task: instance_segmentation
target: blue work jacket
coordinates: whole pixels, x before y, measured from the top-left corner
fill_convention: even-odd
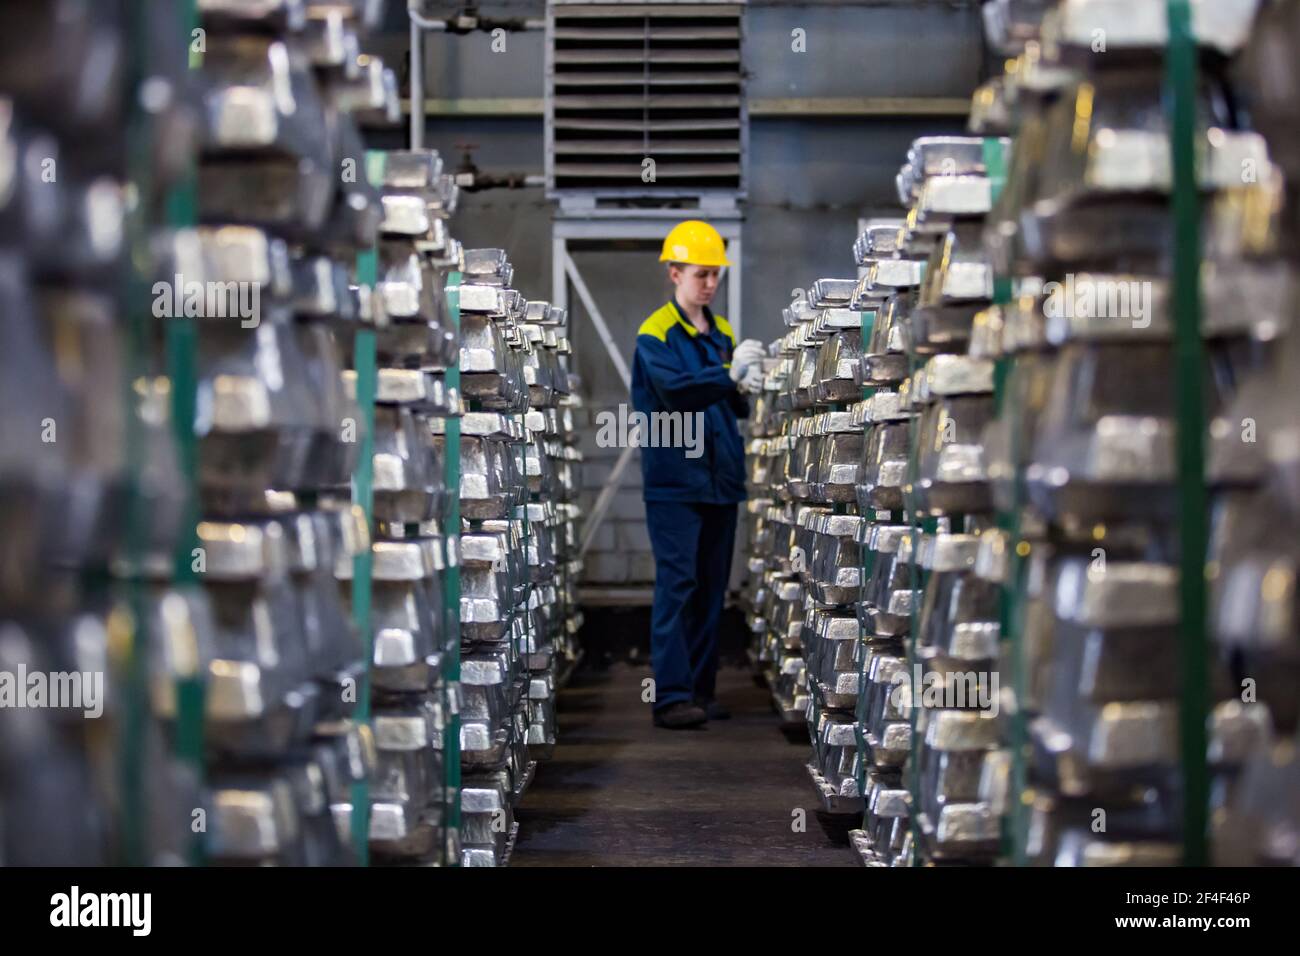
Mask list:
[[[693,447],[651,447],[646,438],[641,441],[641,461],[645,500],[721,504],[734,504],[745,500],[744,448],[737,420],[749,416],[749,404],[730,377],[729,368],[735,341],[729,322],[705,309],[711,331],[700,334],[674,300],[649,315],[638,331],[630,393],[634,409],[649,416],[662,412],[703,413],[702,418],[693,418],[689,426],[701,434],[692,441]]]

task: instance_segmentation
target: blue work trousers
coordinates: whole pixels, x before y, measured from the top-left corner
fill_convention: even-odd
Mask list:
[[[655,683],[655,710],[678,701],[713,700],[718,660],[718,632],[730,574],[737,520],[737,505],[645,501],[647,526],[655,557],[656,576],[652,620],[651,649]]]

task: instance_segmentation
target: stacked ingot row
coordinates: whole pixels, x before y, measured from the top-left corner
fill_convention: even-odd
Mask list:
[[[366,700],[368,663],[349,609],[353,559],[370,548],[377,571],[374,622],[383,616],[390,566],[412,556],[395,557],[352,505],[350,487],[366,425],[348,381],[358,330],[374,327],[381,340],[408,317],[384,288],[357,283],[357,255],[374,247],[380,225],[390,243],[396,215],[373,185],[356,121],[371,115],[396,119],[395,80],[378,59],[360,53],[360,39],[378,24],[379,8],[369,3],[259,3],[199,0],[204,110],[196,195],[199,226],[176,240],[176,282],[188,288],[241,290],[241,298],[209,296],[197,318],[199,571],[210,619],[194,621],[195,650],[173,648],[177,667],[193,652],[205,672],[207,853],[215,863],[333,864],[352,860],[355,786],[374,777],[370,843],[383,859],[394,825],[386,787],[399,770],[411,777],[443,744],[431,731],[421,758],[395,755],[383,695],[391,687],[383,667],[375,669],[375,701]],[[406,822],[428,827],[423,858],[441,858],[440,812],[428,810],[414,793]],[[386,418],[401,386],[385,375],[379,383],[374,441],[382,470]],[[361,703],[375,704],[374,733],[356,719]],[[379,482],[377,517],[387,522],[385,486]],[[442,363],[454,357],[454,339],[436,354]],[[437,326],[437,316],[424,310],[413,321]],[[376,654],[388,648],[380,634]]]
[[[181,541],[185,498],[170,422],[159,322],[150,314],[151,282],[171,277],[165,254],[165,201],[193,157],[195,108],[187,78],[184,27],[169,2],[44,4],[34,1],[4,4],[0,15],[0,542],[0,865],[176,864],[188,859],[192,810],[201,804],[193,768],[175,760],[165,732],[167,675],[151,669],[150,649],[182,630],[193,595],[172,582],[173,556]],[[126,183],[144,167],[151,171],[128,205]],[[128,70],[128,51],[138,44],[141,56]],[[151,673],[158,692],[149,703]]]
[[[787,390],[774,388],[757,393],[751,415],[746,470],[748,497],[742,513],[748,545],[747,574],[741,597],[747,622],[754,636],[747,653],[755,670],[770,689],[774,708],[781,717],[783,729],[794,732],[804,731],[808,701],[807,667],[802,654],[802,583],[789,562],[793,516],[792,498],[783,477],[783,454],[796,439],[784,431],[792,408]],[[763,359],[766,380],[770,380],[782,365],[789,366],[783,359]]]
[[[398,151],[371,158],[381,185],[380,238],[375,256],[375,302],[385,321],[377,328],[372,473],[372,504],[375,532],[370,554],[371,724],[378,765],[370,791],[369,847],[374,862],[419,865],[450,863],[459,857],[459,834],[448,818],[446,737],[456,685],[448,675],[458,633],[455,610],[448,605],[446,575],[459,561],[457,529],[448,525],[455,492],[447,488],[445,459],[435,445],[432,433],[461,412],[457,390],[446,385],[446,370],[458,361],[458,337],[445,291],[450,273],[460,267],[462,248],[447,232],[447,219],[454,212],[458,193],[434,151]],[[345,377],[353,395],[358,391],[360,374],[354,370]],[[352,582],[352,562],[339,566],[340,579]]]
[[[863,275],[848,305],[868,326],[856,381],[868,391],[850,415],[864,432],[856,537],[863,546],[855,768],[866,817],[852,844],[866,865],[990,864],[1006,846],[1011,860],[1053,865],[1171,864],[1181,859],[1180,632],[1172,295],[1172,159],[1162,97],[1164,9],[1135,17],[1130,4],[1076,0],[1066,3],[990,2],[984,11],[1009,72],[975,93],[970,136],[918,139],[898,180],[906,221],[872,221],[854,249]],[[1204,221],[1205,406],[1210,413],[1206,478],[1212,504],[1210,648],[1207,759],[1216,857],[1231,862],[1295,862],[1296,779],[1296,615],[1294,363],[1294,200],[1260,135],[1236,126],[1227,66],[1250,34],[1256,3],[1192,4],[1203,69],[1196,135]],[[812,622],[828,582],[805,563],[829,525],[804,505],[818,480],[807,470],[830,422],[812,419],[804,396],[819,380],[789,335],[769,372],[750,447],[751,608],[760,661],[775,684],[801,672],[819,728],[840,723],[827,695],[825,634],[802,626],[803,661],[782,622],[799,602]],[[1268,25],[1256,27],[1246,77],[1262,95],[1264,131],[1290,151],[1299,139],[1284,91],[1295,90],[1296,68],[1283,52],[1300,27],[1296,3],[1268,8]],[[819,738],[818,788],[827,800],[850,793],[837,732]]]
[[[988,859],[996,848],[998,822],[976,795],[985,760],[997,742],[997,591],[974,575],[979,532],[991,523],[992,502],[982,455],[982,432],[993,411],[993,363],[965,355],[974,314],[992,299],[992,278],[980,245],[980,230],[992,196],[981,141],[935,136],[915,141],[898,180],[900,201],[909,208],[906,221],[873,221],[854,247],[863,274],[853,304],[874,317],[858,378],[870,393],[862,415],[868,434],[859,491],[864,507],[874,508],[877,520],[862,531],[863,561],[869,572],[860,607],[864,632],[859,657],[864,693],[859,713],[865,817],[852,842],[864,864],[905,865],[915,859],[973,863]]]
[[[1230,663],[1234,693],[1249,679],[1273,721],[1242,762],[1240,777],[1214,817],[1213,859],[1221,865],[1300,865],[1300,853],[1293,835],[1300,830],[1300,761],[1295,738],[1300,731],[1300,542],[1300,422],[1296,421],[1300,400],[1300,320],[1296,317],[1300,274],[1300,136],[1294,105],[1300,89],[1295,52],[1300,45],[1300,2],[1289,0],[1261,10],[1243,58],[1243,79],[1253,101],[1255,125],[1266,138],[1281,173],[1262,189],[1235,189],[1224,194],[1215,206],[1208,254],[1230,288],[1234,274],[1258,290],[1255,303],[1220,299],[1224,315],[1255,307],[1253,339],[1266,344],[1268,353],[1243,381],[1212,428],[1221,431],[1255,424],[1257,441],[1232,449],[1248,480],[1220,492],[1206,575],[1212,580],[1210,629],[1221,655]]]
[[[821,279],[799,296],[783,315],[790,330],[774,348],[776,358],[765,361],[765,388],[755,409],[749,478],[754,494],[746,508],[755,549],[750,561],[750,622],[758,637],[755,655],[771,681],[775,705],[789,723],[803,719],[813,742],[813,757],[808,769],[825,814],[834,818],[861,813],[861,798],[855,772],[856,740],[853,713],[858,697],[858,672],[853,660],[859,628],[854,608],[860,584],[856,482],[862,447],[862,429],[854,423],[854,407],[861,390],[854,380],[863,317],[849,308],[854,280]]]
[[[1041,35],[1015,59],[1015,69],[990,96],[1017,133],[1005,189],[990,217],[984,240],[998,274],[1010,278],[1009,300],[979,317],[971,352],[1004,360],[1007,372],[1003,405],[986,438],[998,507],[1009,519],[1005,531],[986,534],[991,579],[1006,587],[1010,601],[1006,622],[1023,649],[1022,708],[1029,743],[1021,755],[1012,749],[984,783],[995,813],[1030,804],[1027,821],[1012,813],[1009,832],[1023,859],[1045,865],[1175,865],[1184,855],[1179,719],[1182,700],[1178,430],[1174,336],[1172,153],[1165,101],[1165,18],[1128,18],[1113,2],[1054,4],[1037,23],[1027,16],[1022,36]],[[1203,403],[1210,418],[1205,476],[1217,535],[1229,534],[1264,470],[1253,467],[1254,428],[1225,414],[1243,388],[1272,362],[1292,310],[1290,272],[1253,244],[1272,236],[1280,178],[1261,135],[1245,129],[1226,103],[1243,92],[1230,82],[1229,62],[1250,36],[1256,3],[1194,4],[1193,32],[1203,60],[1196,112],[1197,173],[1203,204],[1202,334],[1206,360]],[[1209,768],[1213,817],[1234,792],[1241,766],[1274,732],[1270,707],[1294,697],[1296,689],[1260,672],[1258,693],[1235,686],[1228,656],[1214,657],[1207,645]],[[1267,588],[1237,591],[1237,616],[1267,607]],[[1024,797],[1013,785],[1018,755],[1028,765]],[[1105,50],[1092,39],[1104,30]]]
[[[510,286],[513,270],[501,249],[467,251],[459,294],[462,336],[461,383],[468,407],[461,420],[460,508],[462,521],[461,675],[462,859],[465,865],[498,866],[507,863],[518,828],[512,812],[532,777],[536,759],[548,757],[555,743],[555,696],[558,672],[574,662],[575,605],[572,584],[576,570],[576,463],[580,460],[570,413],[564,312],[543,302],[528,302]]]

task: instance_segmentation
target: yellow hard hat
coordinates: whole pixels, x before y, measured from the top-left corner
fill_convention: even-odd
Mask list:
[[[677,224],[665,238],[660,258],[660,262],[674,262],[709,267],[729,266],[722,237],[716,229],[707,223],[699,220],[688,220]]]

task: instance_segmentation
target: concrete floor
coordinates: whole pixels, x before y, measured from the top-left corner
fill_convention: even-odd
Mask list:
[[[671,731],[652,727],[649,704],[641,701],[641,681],[650,675],[650,668],[619,663],[602,672],[580,672],[559,696],[559,745],[552,760],[541,765],[517,812],[520,830],[511,866],[852,866],[850,849],[832,844],[816,821],[814,795],[804,768],[810,749],[806,739],[793,743],[781,733],[766,691],[755,685],[750,671],[732,667],[719,672],[718,698],[734,713],[731,721],[713,722],[701,730]],[[803,832],[795,832],[796,809],[805,810]]]

